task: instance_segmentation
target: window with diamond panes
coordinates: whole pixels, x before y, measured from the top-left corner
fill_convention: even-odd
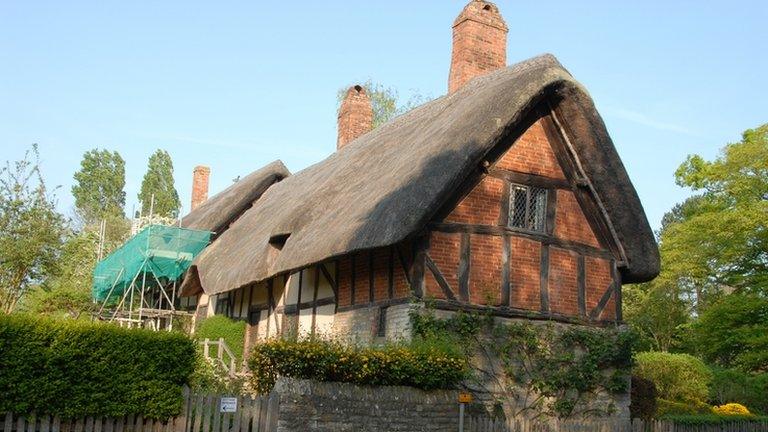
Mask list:
[[[545,230],[545,225],[547,194],[546,189],[536,187],[512,184],[510,188],[509,207],[509,215],[508,224],[510,227],[542,232]]]

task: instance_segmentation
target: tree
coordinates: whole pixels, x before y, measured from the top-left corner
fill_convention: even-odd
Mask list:
[[[6,166],[0,169],[0,311],[7,314],[13,312],[22,298],[33,286],[45,283],[46,279],[58,271],[58,258],[65,229],[65,220],[55,209],[55,198],[47,192],[40,170],[38,147],[34,144],[31,151],[27,151],[23,159],[14,163],[6,162]]]
[[[81,163],[81,169],[74,174],[75,184],[72,188],[72,193],[75,200],[75,205],[78,213],[83,219],[86,224],[94,223],[108,216],[124,216],[123,209],[125,205],[125,163],[119,153],[106,150],[93,149],[84,154]]]
[[[173,171],[173,166],[171,158],[167,151],[163,150],[157,150],[149,159],[147,172],[143,179],[138,197],[141,203],[142,213],[146,215],[152,210],[154,215],[176,217],[180,208],[180,203],[177,191],[174,186]],[[154,204],[152,207],[152,198],[154,195]]]
[[[372,105],[373,115],[373,127],[374,129],[394,118],[424,103],[428,102],[432,98],[420,95],[416,90],[406,102],[400,104],[398,90],[367,80],[362,86],[365,88]],[[347,88],[338,90],[337,99],[339,109],[346,94]]]
[[[662,265],[661,275],[652,282],[626,288],[625,307],[627,320],[650,344],[650,348],[658,350],[684,349],[696,352],[697,343],[689,338],[690,324],[695,322],[697,317],[706,314],[709,307],[731,293],[759,293],[763,296],[768,295],[768,124],[744,132],[742,140],[725,146],[714,161],[709,162],[697,155],[690,156],[675,172],[678,185],[689,187],[698,193],[674,208],[663,217],[661,229],[658,233]]]
[[[708,362],[727,368],[736,368],[749,372],[768,372],[768,299],[764,296],[756,293],[738,292],[720,299],[708,307],[692,326],[692,337],[696,351]]]

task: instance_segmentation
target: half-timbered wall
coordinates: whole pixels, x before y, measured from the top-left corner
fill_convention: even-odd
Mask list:
[[[423,285],[426,295],[454,303],[533,311],[543,316],[568,317],[604,321],[615,320],[621,311],[616,306],[616,298],[620,296],[620,282],[614,269],[615,255],[595,231],[601,227],[587,216],[582,206],[595,204],[584,200],[589,197],[580,189],[578,173],[572,172],[574,165],[564,141],[551,117],[545,116],[536,121],[512,145],[487,167],[481,178],[446,216],[432,224],[427,240]],[[519,228],[510,223],[510,207],[516,204],[510,195],[517,185],[546,191],[538,228]]]

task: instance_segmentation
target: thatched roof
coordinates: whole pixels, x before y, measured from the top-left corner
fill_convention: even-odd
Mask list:
[[[183,218],[181,225],[186,228],[211,231],[217,234],[223,233],[232,222],[246,210],[271,186],[275,183],[290,175],[289,171],[279,159],[249,174],[207,200]]]
[[[192,275],[197,275],[201,287],[210,294],[227,291],[317,262],[359,250],[392,245],[423,231],[433,215],[494,147],[518,125],[536,104],[548,98],[559,101],[558,109],[576,150],[582,157],[584,169],[603,203],[625,252],[628,266],[622,272],[625,283],[654,278],[660,268],[657,246],[637,195],[589,95],[551,55],[544,55],[472,80],[456,92],[428,103],[362,136],[325,159],[274,185],[228,230],[196,259]],[[285,239],[281,249],[269,243]]]

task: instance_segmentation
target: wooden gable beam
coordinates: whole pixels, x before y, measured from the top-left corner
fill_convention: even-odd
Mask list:
[[[447,299],[452,300],[456,300],[456,297],[450,286],[445,278],[429,255],[430,254],[425,254],[425,263],[426,267],[430,270]]]

